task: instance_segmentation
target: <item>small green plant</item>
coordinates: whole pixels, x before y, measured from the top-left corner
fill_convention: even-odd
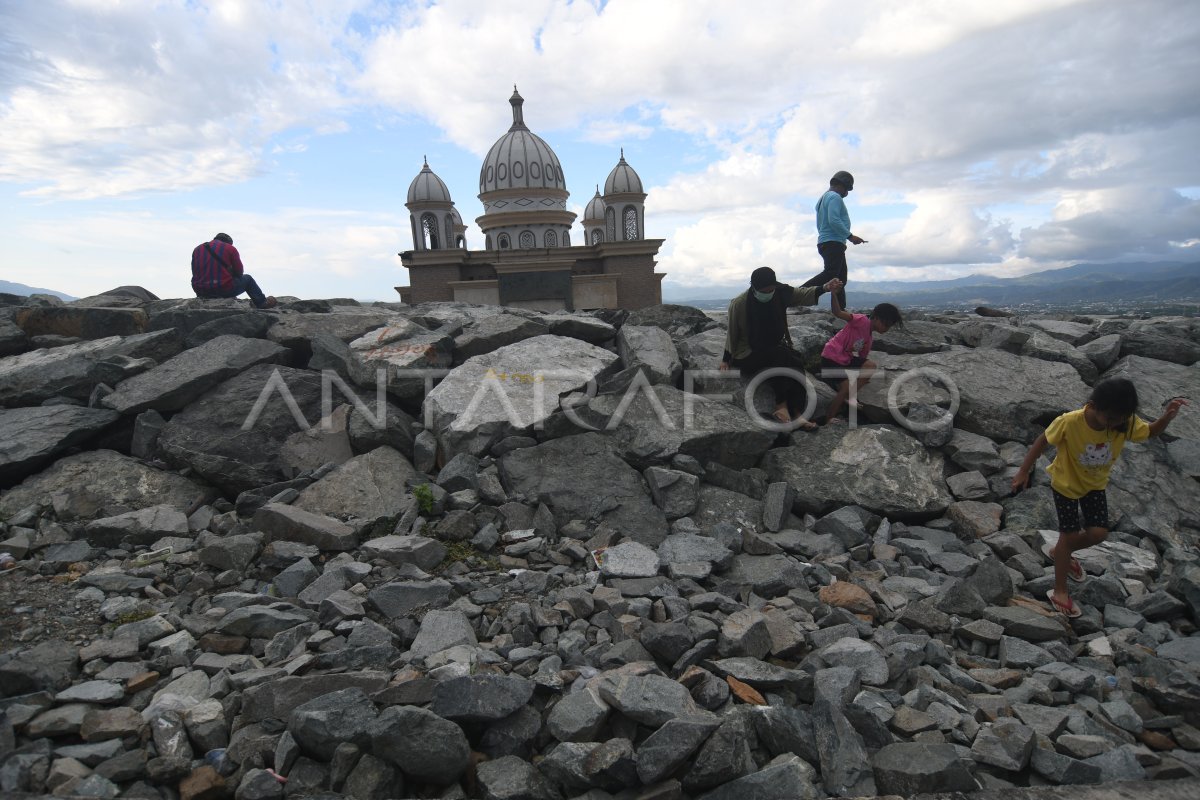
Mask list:
[[[497,559],[485,555],[476,550],[469,542],[462,541],[446,543],[446,555],[437,569],[444,569],[455,563],[472,561],[477,565],[487,569],[498,570],[500,565]]]
[[[147,619],[156,615],[155,611],[148,609],[138,609],[126,613],[118,617],[116,621],[117,626],[123,625]]]
[[[428,484],[422,484],[412,488],[412,494],[418,505],[420,512],[425,515],[432,514],[434,505],[434,498],[432,490]]]

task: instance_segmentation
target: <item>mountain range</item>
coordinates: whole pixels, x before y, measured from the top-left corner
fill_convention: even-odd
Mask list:
[[[13,295],[21,297],[26,297],[35,294],[47,294],[56,296],[66,301],[76,300],[76,298],[61,292],[49,289],[33,287],[20,283],[0,279],[0,293]]]
[[[924,281],[851,281],[849,303],[854,308],[870,307],[881,302],[894,302],[902,307],[943,310],[959,310],[981,306],[1004,308],[1028,306],[1098,310],[1159,309],[1200,309],[1200,262],[1166,262],[1126,263],[1105,264],[1083,263],[1064,268],[1037,272],[1014,278],[973,275],[955,279]],[[702,287],[664,280],[662,284],[664,302],[707,309],[724,309],[732,297],[745,290],[745,284],[710,284]],[[51,294],[68,301],[76,298],[56,290],[33,287],[0,279],[0,292],[20,296]]]
[[[851,281],[849,303],[856,308],[872,306],[880,302],[893,302],[901,306],[931,309],[964,309],[983,305],[1006,308],[1030,305],[1049,307],[1102,307],[1119,309],[1125,306],[1152,307],[1200,306],[1200,262],[1154,262],[1150,263],[1078,264],[1064,268],[1033,273],[1014,278],[974,275],[948,280],[920,281]],[[663,281],[664,302],[708,308],[724,308],[732,296],[744,290],[745,285],[720,285],[697,287]]]

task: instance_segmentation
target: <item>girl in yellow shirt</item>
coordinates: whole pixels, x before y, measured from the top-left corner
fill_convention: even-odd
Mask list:
[[[1138,405],[1138,394],[1132,382],[1124,378],[1109,378],[1094,387],[1088,403],[1081,409],[1061,415],[1034,442],[1012,481],[1014,493],[1028,485],[1032,468],[1048,444],[1056,446],[1056,456],[1048,469],[1059,523],[1060,538],[1050,554],[1054,561],[1055,585],[1046,595],[1053,608],[1072,619],[1082,614],[1067,593],[1067,578],[1081,582],[1084,578],[1082,567],[1072,554],[1076,551],[1104,542],[1109,532],[1106,488],[1112,466],[1127,441],[1138,442],[1161,433],[1187,402],[1183,397],[1170,400],[1158,420],[1148,424],[1135,415]]]

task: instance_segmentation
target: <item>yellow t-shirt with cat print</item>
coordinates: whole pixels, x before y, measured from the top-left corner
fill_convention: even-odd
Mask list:
[[[1096,431],[1087,424],[1083,409],[1060,415],[1045,431],[1046,440],[1057,448],[1056,456],[1048,469],[1054,490],[1069,498],[1078,499],[1092,491],[1106,489],[1111,468],[1120,454],[1126,441],[1137,442],[1146,440],[1150,434],[1149,425],[1136,415],[1131,418],[1131,425],[1119,431],[1109,430]]]

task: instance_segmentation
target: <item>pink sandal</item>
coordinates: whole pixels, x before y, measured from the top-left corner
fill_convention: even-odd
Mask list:
[[[1054,589],[1047,590],[1047,599],[1053,609],[1069,618],[1074,619],[1080,617],[1082,612],[1074,602],[1069,597],[1066,603],[1062,603],[1057,600],[1054,595]]]
[[[1075,557],[1071,557],[1068,568],[1068,578],[1072,581],[1079,583],[1086,579],[1086,574],[1080,563]],[[1048,563],[1052,566],[1054,565],[1053,546],[1047,543],[1042,547],[1042,551]]]

